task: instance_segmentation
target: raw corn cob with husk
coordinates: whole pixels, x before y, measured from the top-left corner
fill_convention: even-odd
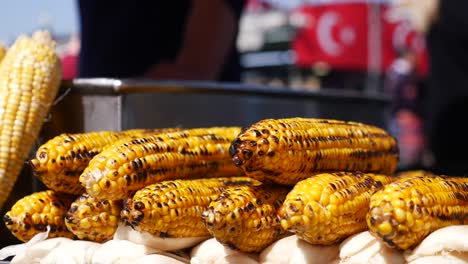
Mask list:
[[[42,232],[46,232],[48,226],[50,227],[49,238],[56,237],[63,237],[74,238],[74,234],[67,230],[64,219],[66,213],[72,202],[74,197],[66,194],[62,194],[49,190],[45,191],[37,192],[24,197],[16,202],[8,212],[3,216],[3,220],[6,226],[16,238],[24,242],[28,241],[35,235]]]
[[[203,212],[202,219],[210,233],[221,243],[233,249],[245,252],[259,252],[275,241],[283,237],[288,234],[281,226],[277,217],[277,211],[282,204],[290,188],[268,185],[263,185],[259,186],[241,186],[228,188],[215,200],[210,203],[207,210]]]
[[[104,149],[113,144],[125,143],[125,141],[152,134],[155,135],[160,133],[176,131],[181,129],[171,129],[135,129],[117,132],[113,131],[105,131],[84,133],[72,134],[62,134],[51,139],[41,146],[37,151],[34,159],[29,162],[33,170],[35,176],[39,178],[48,188],[55,191],[78,195],[84,193],[85,189],[79,182],[79,177],[88,165],[90,160]]]
[[[370,204],[370,210],[367,216],[367,222],[370,232],[389,246],[404,250],[409,249],[417,245],[428,235],[433,231],[440,228],[451,225],[464,225],[468,224],[468,178],[464,177],[451,177],[423,174],[425,173],[411,177],[404,177],[386,186],[371,197]]]
[[[366,215],[369,209],[370,198],[374,192],[380,189],[385,185],[395,180],[396,177],[380,175],[359,173],[341,172],[336,173],[329,173],[319,174],[299,182],[295,185],[293,189],[287,196],[282,206],[278,211],[278,216],[282,226],[285,230],[295,233],[299,237],[312,244],[329,245],[339,242],[349,236],[367,229],[366,220]]]
[[[207,208],[211,201],[215,200],[226,188],[234,186],[241,186],[260,185],[261,183],[246,177],[234,177],[230,178],[221,178],[186,180],[180,180],[166,181],[150,185],[136,192],[133,198],[124,201],[124,208],[120,214],[124,222],[132,226],[135,230],[142,231],[161,237],[181,238],[192,237],[202,237],[209,236],[209,233],[202,221],[201,216],[203,212]]]
[[[147,136],[131,140],[124,143],[107,148],[93,158],[79,179],[82,185],[86,187],[86,192],[99,199],[107,199],[112,200],[123,199],[131,195],[135,191],[148,185],[166,180],[211,177],[224,177],[240,175],[243,173],[230,160],[228,151],[230,143],[241,130],[237,127],[215,127],[209,128],[190,129],[176,132]]]
[[[88,240],[98,242],[104,242],[111,239],[117,229],[120,217],[120,213],[122,209],[122,201],[120,200],[115,201],[103,200],[101,201],[87,194],[83,194],[76,199],[71,205],[65,217],[65,223],[68,230],[74,234],[80,239]]]
[[[4,58],[0,63],[0,189],[0,208],[9,195],[26,159],[32,148],[51,105],[57,93],[61,78],[61,68],[60,61],[54,49],[55,43],[48,32],[38,31],[33,34],[32,38],[25,36],[20,36],[7,52]]]
[[[304,118],[289,118],[285,119],[268,119],[257,122],[246,129],[233,141],[230,150],[233,162],[245,172],[247,176],[261,180],[266,180],[285,185],[293,185],[299,181],[317,173],[339,171],[357,171],[379,173],[390,175],[395,171],[398,161],[398,149],[395,139],[383,130],[376,127],[359,123],[331,120]]]

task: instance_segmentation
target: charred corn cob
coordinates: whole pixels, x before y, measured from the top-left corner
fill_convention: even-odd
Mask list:
[[[245,252],[259,252],[275,241],[281,238],[287,234],[282,228],[276,215],[278,209],[282,204],[290,188],[262,185],[260,186],[243,186],[228,188],[215,200],[211,202],[207,209],[202,215],[202,219],[210,233],[220,242],[233,249]]]
[[[16,202],[12,207],[11,210],[4,215],[3,220],[8,228],[15,237],[24,242],[28,241],[35,235],[42,232],[46,232],[47,226],[50,226],[49,238],[56,237],[65,237],[72,238],[75,236],[70,232],[68,231],[65,225],[64,219],[66,212],[73,200],[73,197],[65,194],[60,194],[50,190],[38,192],[24,197]]]
[[[215,199],[229,186],[255,185],[259,185],[260,182],[244,177],[234,177],[232,178],[220,178],[206,179],[165,181],[148,186],[136,192],[133,198],[125,200],[121,216],[124,221],[138,231],[145,231],[161,237],[199,237],[208,236],[209,232],[205,227],[201,219],[201,214],[208,206],[211,201]]]
[[[379,191],[372,196],[370,202],[370,210],[367,216],[367,222],[370,232],[389,246],[405,250],[413,247],[418,244],[429,234],[433,231],[440,228],[451,225],[459,225],[468,224],[468,178],[435,176],[426,174],[407,178],[403,178],[388,185],[384,189]]]
[[[36,157],[29,162],[35,174],[50,190],[78,195],[84,193],[85,189],[79,182],[79,177],[84,170],[88,165],[90,160],[108,146],[120,142],[125,142],[121,140],[132,139],[146,135],[174,131],[178,129],[157,129],[153,130],[137,129],[119,132],[107,131],[73,134],[62,134],[50,140],[41,146],[36,153]]]
[[[21,35],[7,52],[0,65],[0,121],[0,157],[0,208],[7,198],[17,178],[37,136],[51,104],[57,92],[61,78],[61,68],[59,59],[54,50],[54,43],[47,32],[36,32],[32,38]]]
[[[111,239],[117,228],[120,217],[120,212],[122,208],[122,200],[114,201],[104,200],[100,201],[88,194],[83,194],[76,199],[71,205],[65,217],[65,223],[67,228],[80,239],[98,242],[103,242]]]
[[[271,119],[263,120],[251,126],[242,132],[233,142],[230,148],[230,153],[235,164],[243,169],[248,176],[261,180],[267,180],[281,184],[292,185],[316,173],[339,171],[357,171],[388,174],[392,174],[396,168],[398,160],[398,148],[395,140],[383,130],[375,127],[358,123],[332,120],[297,118],[275,120]]]
[[[241,129],[236,127],[225,128],[214,128],[192,129],[176,132],[144,137],[132,140],[120,145],[107,148],[91,160],[88,166],[80,177],[80,181],[88,193],[97,198],[115,200],[130,196],[133,192],[150,184],[166,180],[199,177],[222,177],[240,175],[241,171],[230,161],[228,151],[229,145]]]
[[[380,175],[344,172],[330,173],[319,174],[299,182],[295,185],[293,189],[287,196],[282,206],[278,211],[278,215],[282,226],[285,230],[292,232],[311,244],[330,245],[338,242],[353,234],[366,230],[366,215],[368,211],[370,198],[373,193],[392,181],[394,177]]]

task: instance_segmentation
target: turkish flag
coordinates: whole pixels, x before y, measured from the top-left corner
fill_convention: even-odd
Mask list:
[[[366,3],[333,3],[304,6],[294,12],[302,17],[302,25],[292,42],[292,47],[295,52],[297,65],[307,67],[319,62],[325,62],[335,69],[344,70],[368,70],[369,39],[369,27],[368,10],[370,6]],[[417,71],[423,75],[427,73],[427,53],[422,36],[414,31],[407,21],[390,21],[388,13],[391,8],[383,4],[379,6],[381,15],[379,19],[381,38],[372,41],[372,45],[379,45],[381,62],[378,69],[382,71],[387,69],[395,59],[397,55],[397,48],[406,48],[412,50],[418,59]]]
[[[292,43],[293,49],[296,54],[296,63],[300,66],[308,66],[318,62],[325,62],[338,69],[362,69],[367,67],[367,34],[368,30],[367,15],[367,4],[359,3],[341,3],[339,4],[327,4],[301,7],[297,12],[304,16],[304,26],[297,33]]]

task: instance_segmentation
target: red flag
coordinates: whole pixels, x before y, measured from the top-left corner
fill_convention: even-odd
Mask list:
[[[300,66],[309,66],[319,62],[325,62],[335,69],[346,70],[367,70],[369,49],[368,32],[369,28],[368,15],[369,4],[361,3],[334,3],[306,6],[302,7],[295,12],[301,16],[303,24],[293,40],[292,45],[296,55],[296,64]],[[415,32],[408,22],[402,21],[392,21],[388,19],[387,12],[390,8],[385,5],[380,5],[380,11],[381,39],[373,40],[372,45],[380,45],[381,57],[380,69],[385,71],[397,56],[397,48],[406,48],[412,50],[418,59],[418,72],[422,74],[427,73],[427,53],[422,36]]]
[[[305,25],[298,32],[293,42],[293,48],[296,53],[296,61],[299,66],[307,66],[319,62],[325,62],[338,69],[361,69],[366,68],[367,64],[367,5],[362,3],[346,3],[344,4],[328,4],[312,6],[304,6],[298,11],[304,16]]]

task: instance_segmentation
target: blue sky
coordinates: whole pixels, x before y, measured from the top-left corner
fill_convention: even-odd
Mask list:
[[[13,1],[2,1],[2,6],[0,9],[0,40],[9,42],[21,33],[28,33],[37,28],[46,21],[52,25],[54,32],[61,34],[62,33],[67,33],[76,32],[78,28],[78,19],[75,0],[15,0]]]
[[[78,16],[76,6],[76,0],[16,0],[12,1],[2,1],[2,6],[0,9],[0,41],[12,42],[20,33],[28,33],[44,24],[46,20],[53,28],[55,32],[60,34],[67,33],[77,32],[78,28]],[[306,0],[269,0],[283,7],[292,6]]]

